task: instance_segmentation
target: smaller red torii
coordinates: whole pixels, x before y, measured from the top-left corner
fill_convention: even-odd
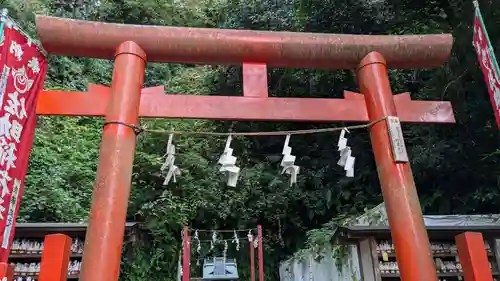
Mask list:
[[[51,54],[114,59],[114,69],[111,87],[90,85],[87,92],[42,91],[38,99],[37,113],[42,115],[105,116],[107,124],[104,128],[99,163],[93,195],[89,227],[87,232],[81,276],[82,281],[118,281],[121,253],[136,141],[134,126],[138,125],[138,117],[250,120],[333,121],[370,122],[386,119],[371,126],[370,135],[402,281],[438,281],[409,161],[396,161],[396,155],[402,151],[406,152],[400,130],[394,154],[390,136],[394,131],[389,132],[389,121],[421,123],[455,123],[450,102],[434,101],[413,101],[407,93],[393,96],[386,68],[436,67],[442,64],[450,54],[452,42],[451,35],[385,36],[346,35],[183,28],[110,24],[37,16],[37,30],[45,49]],[[143,88],[144,74],[148,55],[149,61],[212,64],[243,64],[243,97],[195,96],[179,94],[165,95],[163,87]],[[344,99],[278,98],[268,97],[267,66],[274,67],[310,67],[336,69],[356,69],[361,94],[346,91]]]
[[[257,225],[257,240],[254,239],[253,236],[249,237],[249,248],[250,270],[250,281],[255,281],[255,251],[254,242],[257,241],[257,245],[258,273],[259,281],[264,281],[264,267],[263,242],[263,233],[261,225]],[[188,226],[184,226],[182,233],[183,248],[182,255],[182,281],[190,281],[191,257],[191,245],[193,241],[190,235],[190,229]]]

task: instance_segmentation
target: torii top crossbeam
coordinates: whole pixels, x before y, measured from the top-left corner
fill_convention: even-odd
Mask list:
[[[81,281],[118,281],[121,253],[136,140],[134,129],[139,117],[204,118],[209,119],[323,121],[371,121],[387,119],[370,127],[370,135],[402,281],[438,281],[410,165],[405,156],[406,152],[398,121],[426,123],[454,123],[453,111],[449,102],[437,101],[412,101],[409,94],[393,95],[386,68],[427,68],[440,66],[450,54],[452,43],[451,35],[378,36],[318,34],[146,26],[101,23],[37,16],[37,30],[44,48],[51,54],[97,58],[114,59],[114,69],[111,87],[92,86],[85,92],[44,91],[40,95],[36,113],[44,115],[74,115],[107,116],[101,146],[99,164],[93,196],[90,222],[86,237]],[[243,64],[243,97],[165,95],[162,87],[142,89],[146,61],[209,64]],[[361,94],[346,91],[344,99],[297,99],[268,97],[267,67],[303,67],[338,69],[356,69]],[[264,281],[263,273],[258,281]]]
[[[244,62],[260,62],[272,67],[321,68],[334,69],[355,69],[363,57],[371,51],[376,51],[382,54],[390,68],[428,68],[441,66],[450,54],[453,40],[450,34],[429,35],[387,36],[306,33],[216,29],[133,25],[92,22],[43,16],[36,16],[37,31],[45,49],[50,53],[57,55],[112,59],[119,44],[126,41],[134,41],[143,48],[150,62],[196,63],[203,64],[231,64],[238,65]]]

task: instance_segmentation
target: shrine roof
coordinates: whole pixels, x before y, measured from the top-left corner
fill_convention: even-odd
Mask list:
[[[429,235],[434,238],[447,237],[456,235],[466,231],[471,231],[480,232],[487,236],[500,236],[500,214],[481,214],[479,215],[423,215],[424,222]],[[352,220],[346,221],[338,230],[338,234],[351,237],[366,236],[384,237],[390,236],[390,232],[385,205],[383,203],[369,210],[364,214]]]
[[[485,236],[489,236],[500,237],[500,225],[436,225],[432,226],[426,225],[426,228],[429,236],[435,239],[452,237],[464,232],[480,232]],[[371,236],[383,238],[390,236],[390,230],[388,226],[347,226],[339,228],[339,231],[344,233],[351,237],[356,237]]]
[[[85,236],[86,228],[87,230],[88,224],[86,223],[62,223],[49,222],[45,223],[16,223],[16,235],[22,236],[37,237],[43,236],[48,234],[63,233],[72,236],[77,236],[81,237]],[[126,229],[129,230],[133,228],[138,227],[139,224],[136,222],[127,222],[125,226]]]

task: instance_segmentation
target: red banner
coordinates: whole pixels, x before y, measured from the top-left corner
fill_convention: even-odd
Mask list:
[[[496,60],[492,50],[489,48],[490,44],[487,36],[487,32],[483,24],[479,11],[477,11],[474,20],[474,27],[473,44],[476,50],[481,68],[487,85],[490,97],[498,127],[500,128],[500,83],[498,70],[496,64]]]
[[[15,223],[22,195],[24,180],[28,167],[29,155],[32,147],[37,118],[36,113],[36,108],[38,93],[43,87],[47,66],[47,61],[34,44],[27,38],[8,24],[3,28],[3,35],[0,40],[0,196],[0,236],[1,240],[0,251],[0,262],[7,262],[11,243],[15,232]]]

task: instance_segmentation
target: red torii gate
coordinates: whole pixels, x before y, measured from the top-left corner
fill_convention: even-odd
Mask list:
[[[81,281],[118,280],[125,222],[136,139],[134,127],[138,125],[138,117],[223,119],[240,120],[343,121],[365,122],[396,115],[403,122],[421,122],[454,123],[451,103],[438,101],[412,101],[407,93],[393,96],[386,68],[438,67],[448,58],[452,44],[452,35],[387,36],[372,36],[250,31],[127,25],[92,22],[37,16],[38,34],[44,47],[50,54],[110,59],[115,60],[111,87],[89,85],[88,92],[43,91],[39,97],[37,114],[44,115],[105,116],[107,124],[104,128],[89,227],[87,231]],[[438,281],[409,162],[395,162],[387,122],[379,122],[369,129],[402,280],[407,281]],[[142,88],[146,61],[212,64],[243,64],[244,97],[201,96],[164,94],[164,87]],[[335,69],[357,69],[361,94],[346,92],[343,99],[268,98],[266,67],[305,67]]]

